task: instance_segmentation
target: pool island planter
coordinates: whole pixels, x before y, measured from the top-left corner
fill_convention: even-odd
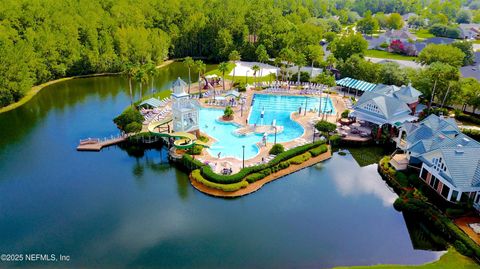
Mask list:
[[[314,144],[310,144],[311,147],[297,155],[277,162],[269,168],[265,168],[259,171],[252,171],[249,173],[242,173],[241,180],[235,180],[228,184],[217,183],[204,178],[198,169],[194,169],[189,175],[190,182],[193,187],[199,191],[208,195],[221,198],[232,198],[244,196],[255,192],[262,188],[266,184],[283,177],[331,158],[331,149],[325,145],[316,143]],[[248,177],[266,169],[271,169],[279,166],[286,161],[290,163],[284,168],[272,172],[260,179],[251,181]],[[296,162],[292,159],[297,159],[307,154],[310,156],[308,159],[300,163]],[[234,186],[239,189],[229,191],[223,190],[219,188],[215,188],[215,186],[223,187]],[[195,178],[200,176],[204,182],[212,186],[207,186]],[[326,147],[326,151],[321,153],[317,149],[321,147]],[[199,175],[193,176],[194,173]],[[309,152],[313,152],[314,156]]]

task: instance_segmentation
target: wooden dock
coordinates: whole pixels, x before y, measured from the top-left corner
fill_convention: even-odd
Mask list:
[[[104,147],[106,147],[112,145],[117,144],[124,141],[128,138],[128,135],[124,134],[122,134],[117,136],[113,136],[109,138],[105,138],[101,139],[97,138],[91,138],[80,140],[80,142],[78,146],[77,147],[77,151],[99,151]]]

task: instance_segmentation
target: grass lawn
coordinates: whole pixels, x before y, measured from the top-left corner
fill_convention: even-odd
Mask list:
[[[428,29],[421,29],[419,30],[411,32],[416,35],[418,39],[427,39],[435,37],[434,35],[430,33]]]
[[[366,147],[350,147],[346,148],[352,155],[352,156],[356,161],[359,165],[361,167],[367,166],[373,164],[378,163],[383,156],[385,156],[385,150],[383,147],[379,146],[370,146]]]
[[[480,268],[480,265],[479,265],[469,258],[464,256],[459,253],[452,247],[451,247],[446,254],[443,255],[439,260],[434,262],[421,265],[384,265],[364,266],[342,267],[337,267],[334,269],[392,269],[396,268],[407,269],[438,269],[436,268],[445,269],[469,269]]]
[[[480,44],[480,40],[474,40],[473,43],[476,44]]]
[[[397,60],[401,60],[414,61],[416,57],[410,56],[406,56],[392,53],[384,51],[378,50],[368,50],[365,52],[365,56],[367,57],[378,58],[390,59]]]

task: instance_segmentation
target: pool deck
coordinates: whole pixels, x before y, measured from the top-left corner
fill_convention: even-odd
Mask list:
[[[292,164],[287,168],[271,174],[268,176],[262,179],[250,184],[245,188],[232,192],[226,192],[221,190],[208,187],[197,181],[190,176],[189,177],[191,183],[193,187],[199,191],[212,196],[226,198],[232,198],[244,196],[255,192],[262,188],[266,184],[303,169],[314,165],[318,163],[326,160],[332,157],[330,148],[328,151],[316,157],[311,158],[303,163],[298,165]]]
[[[303,144],[311,142],[313,139],[314,124],[323,117],[318,117],[318,112],[307,112],[305,116],[303,112],[299,116],[298,112],[293,112],[291,115],[292,119],[301,125],[304,129],[303,135],[291,141],[280,143],[287,149],[293,148]],[[246,102],[243,108],[243,116],[241,116],[241,106],[239,105],[233,108],[235,113],[232,121],[244,127],[250,112],[252,99],[254,94],[288,95],[299,96],[299,91],[293,90],[288,93],[264,93],[261,91],[257,91],[250,88],[247,91],[242,93],[246,98]],[[211,156],[205,149],[201,155],[196,156],[196,158],[204,162],[216,163],[217,164],[227,162],[231,163],[232,173],[238,172],[242,167],[242,161],[243,160],[231,157],[218,158],[217,156]],[[339,116],[346,108],[342,95],[336,94],[329,94],[329,98],[331,98],[336,114],[324,116],[324,119],[335,124]],[[245,166],[250,166],[262,163],[262,158],[264,162],[269,155],[269,151],[274,144],[269,142],[265,145],[259,145],[259,152],[255,157],[245,160]],[[203,107],[209,108],[224,109],[224,107],[214,106],[205,104],[204,100],[209,98],[202,98],[199,103]],[[300,96],[305,96],[320,97],[317,95],[303,95]],[[221,164],[215,167],[221,168]],[[326,95],[322,95],[324,98]],[[209,136],[203,133],[201,134]],[[319,139],[317,136],[315,139]]]

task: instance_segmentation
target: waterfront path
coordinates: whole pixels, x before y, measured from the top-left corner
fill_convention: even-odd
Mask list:
[[[113,137],[103,139],[93,138],[89,138],[84,140],[80,140],[80,144],[77,146],[77,150],[80,151],[99,151],[104,147],[120,143],[124,141],[128,138],[128,135],[121,135]]]

